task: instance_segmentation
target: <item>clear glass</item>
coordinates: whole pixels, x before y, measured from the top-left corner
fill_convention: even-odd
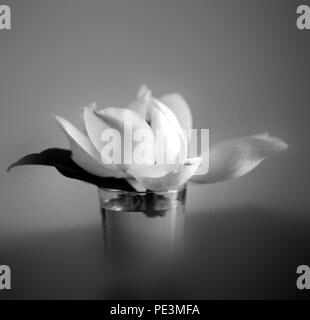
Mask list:
[[[144,265],[171,261],[174,258],[182,251],[185,213],[186,190],[185,186],[178,190],[173,190],[157,192],[130,192],[108,189],[99,188],[99,192],[100,206],[103,220],[104,238],[106,254],[109,262],[116,262],[118,265],[125,264],[125,265],[141,263]]]

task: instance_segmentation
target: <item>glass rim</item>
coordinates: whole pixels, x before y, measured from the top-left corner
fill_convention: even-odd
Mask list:
[[[98,187],[98,190],[108,192],[114,194],[120,194],[133,195],[131,196],[138,195],[159,194],[157,195],[166,194],[176,194],[185,190],[187,186],[186,184],[182,186],[181,186],[177,189],[162,190],[156,191],[147,190],[145,191],[131,191],[123,190],[112,188],[102,187]]]

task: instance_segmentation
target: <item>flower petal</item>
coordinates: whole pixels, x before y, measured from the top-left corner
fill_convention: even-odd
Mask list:
[[[84,110],[85,106],[80,106],[79,109],[79,113],[81,121],[81,128],[82,126],[81,131],[82,133],[87,136],[87,132],[84,119]],[[96,102],[91,102],[93,103],[90,103],[87,107],[93,110],[97,110],[98,108],[98,106]]]
[[[124,177],[125,174],[111,169],[101,164],[99,154],[92,144],[88,138],[73,125],[65,119],[59,116],[55,115],[55,118],[60,127],[65,134],[69,141],[70,146],[72,153],[72,160],[76,163],[82,168],[88,172],[101,177]]]
[[[150,105],[150,110],[151,126],[154,133],[156,136],[156,130],[160,129],[163,134],[164,132],[164,143],[160,142],[159,141],[157,150],[162,150],[163,146],[165,147],[169,155],[168,159],[173,159],[172,162],[179,163],[183,163],[183,162],[187,156],[187,140],[177,119],[173,112],[159,100],[152,98]],[[159,155],[157,152],[157,159]]]
[[[122,152],[122,158],[121,164],[118,164],[122,170],[127,170],[131,166],[139,163],[135,163],[135,153],[136,147],[142,143],[141,141],[136,141],[135,136],[139,131],[147,141],[144,142],[148,149],[148,155],[145,159],[146,163],[143,164],[152,164],[155,162],[154,155],[155,145],[155,141],[153,133],[149,125],[139,114],[134,111],[124,108],[107,108],[97,112],[96,111],[96,116],[105,123],[111,128],[117,130],[120,134],[122,143],[119,147]],[[101,142],[104,147],[104,143],[102,140]]]
[[[138,99],[131,104],[128,108],[137,112],[151,125],[154,134],[156,137],[156,130],[160,129],[163,134],[162,141],[158,142],[156,149],[157,161],[159,158],[161,163],[165,162],[170,163],[182,163],[187,156],[188,151],[187,148],[188,142],[181,126],[175,114],[162,102],[152,96],[152,92],[146,85],[142,85],[139,90],[137,95]],[[181,97],[177,97],[179,103],[186,104],[185,100]],[[191,119],[191,115],[189,109],[187,108],[185,116]],[[167,101],[170,101],[169,95]]]
[[[140,98],[146,95],[147,94],[151,93],[150,89],[144,84],[142,85],[141,85],[139,89],[137,94],[137,98]]]
[[[126,108],[136,112],[137,113],[145,120],[147,120],[148,109],[148,105],[150,101],[152,94],[150,90],[145,86],[142,86],[139,91],[137,99],[128,105]]]
[[[101,135],[104,130],[109,129],[109,126],[97,116],[94,109],[90,107],[84,107],[84,113],[83,111],[84,121],[85,125],[88,136],[90,140],[97,150],[98,153],[100,154],[101,151],[104,145],[104,144],[101,140]]]
[[[155,165],[133,168],[129,169],[128,172],[131,175],[142,185],[147,189],[155,191],[169,190],[173,189],[177,189],[186,183],[198,169],[202,161],[202,158],[190,158],[192,159],[187,159],[183,165]]]
[[[193,123],[192,115],[191,110],[187,102],[186,101],[180,94],[176,93],[171,93],[173,94],[168,94],[161,97],[160,100],[161,101],[174,113],[178,120],[182,129],[187,130],[192,129]]]
[[[201,167],[191,179],[193,181],[200,183],[214,183],[240,177],[250,172],[263,161],[263,160],[288,148],[287,144],[278,138],[269,136],[268,134],[259,134],[257,135],[231,140],[216,145],[210,149],[209,166],[209,171],[205,174],[200,174],[201,169],[203,170],[204,166],[207,165],[208,159],[203,160]]]

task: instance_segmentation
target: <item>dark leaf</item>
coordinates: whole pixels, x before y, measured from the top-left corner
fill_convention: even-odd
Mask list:
[[[67,177],[86,182],[93,184],[99,187],[103,187],[122,190],[129,191],[135,191],[135,189],[128,183],[126,179],[113,178],[111,177],[107,178],[103,178],[89,173],[80,167],[72,160],[71,155],[71,151],[63,149],[56,148],[52,148],[43,151],[40,153],[36,153],[28,155],[22,158],[18,161],[10,166],[7,170],[9,172],[13,168],[18,166],[27,165],[43,165],[55,167],[61,174]]]

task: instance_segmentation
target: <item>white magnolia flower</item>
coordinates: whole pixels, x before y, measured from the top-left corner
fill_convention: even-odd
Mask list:
[[[86,171],[101,177],[108,177],[125,178],[129,181],[134,181],[145,188],[152,190],[164,190],[177,188],[190,180],[202,183],[213,183],[243,176],[252,170],[265,159],[288,148],[284,142],[267,134],[256,135],[224,142],[212,147],[208,153],[196,158],[188,158],[188,145],[184,130],[192,129],[192,116],[189,106],[182,96],[176,93],[163,96],[159,99],[154,98],[150,90],[144,86],[139,90],[137,99],[125,108],[105,108],[101,110],[93,106],[85,107],[83,113],[85,132],[79,130],[64,118],[55,115],[57,121],[67,137],[71,148],[73,161]],[[149,147],[154,156],[147,164],[128,164],[123,161],[119,163],[110,163],[102,160],[102,150],[106,144],[102,137],[102,131],[109,129],[117,129],[124,138],[127,134],[124,124],[127,120],[133,124],[133,130],[142,129],[149,133],[152,138]],[[164,143],[169,151],[169,157],[180,162],[172,164],[158,164],[159,151],[160,147],[159,143]],[[159,128],[164,134],[164,141],[157,142],[156,137],[156,132]],[[208,163],[209,171],[205,174],[200,174],[206,164]],[[123,138],[122,143],[130,143],[134,148],[135,141],[126,141]],[[123,151],[127,148],[122,144],[118,148]]]

